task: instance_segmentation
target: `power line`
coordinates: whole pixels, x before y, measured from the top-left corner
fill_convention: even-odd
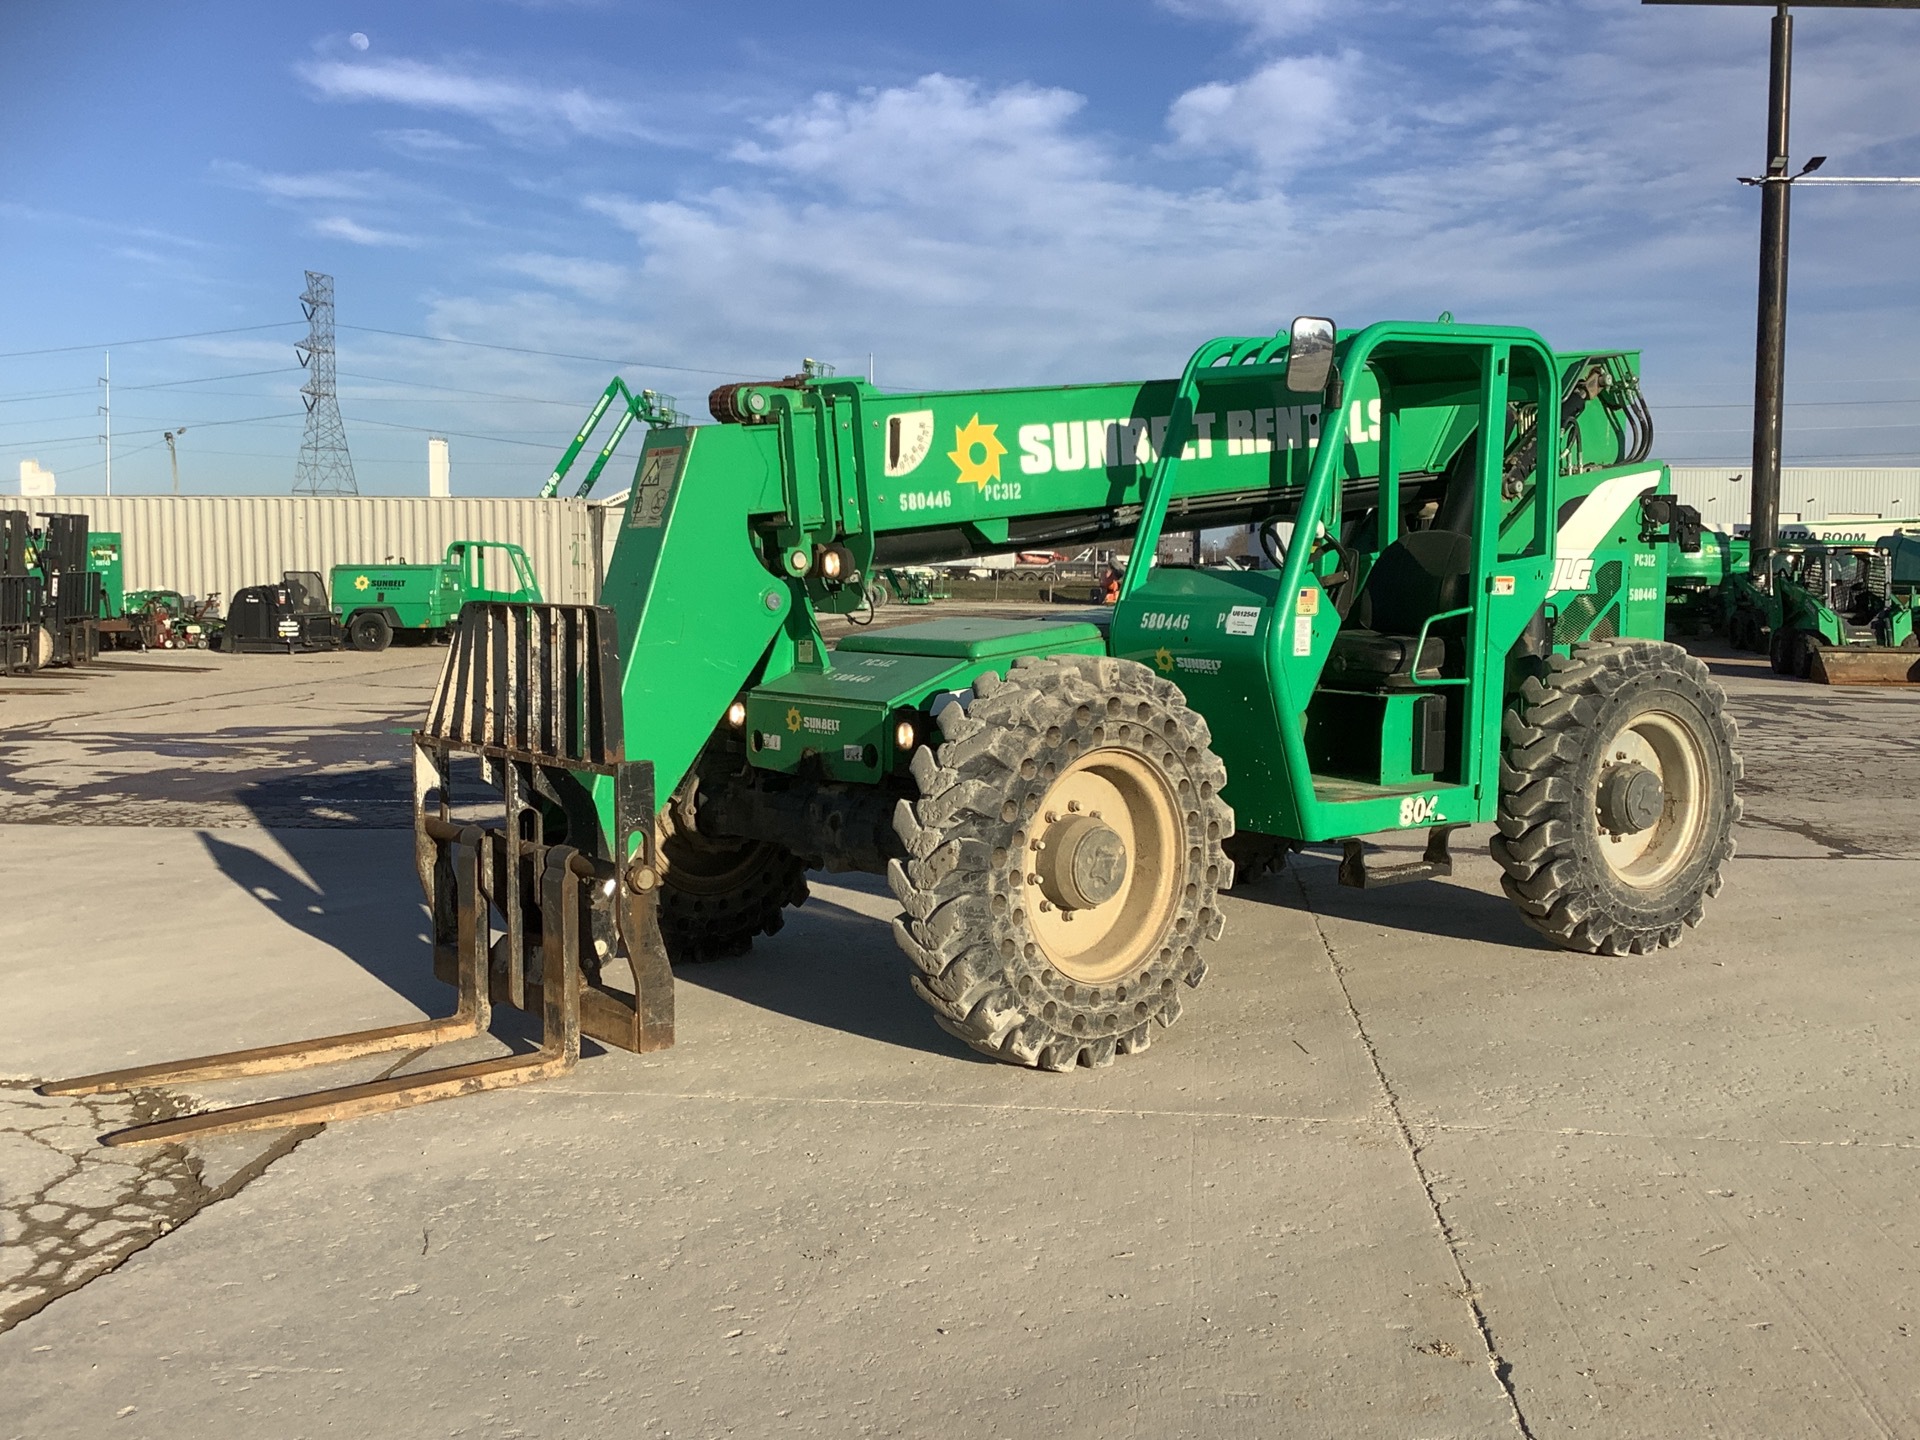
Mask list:
[[[369,333],[549,358],[559,358],[626,368],[659,370],[740,379],[753,378],[741,371],[726,371],[682,366],[632,359],[623,359],[559,352],[488,342],[483,342],[355,325],[341,324],[337,328]]]
[[[0,352],[0,359],[21,358],[154,343],[166,343],[180,340],[280,328],[300,322],[284,321],[264,324],[183,333],[165,336],[115,340],[85,345],[75,345],[11,352]]]
[[[363,372],[343,372],[346,378],[484,398],[576,408],[581,408],[579,399],[557,400],[467,389],[388,377],[370,375]],[[375,397],[360,397],[364,400]]]
[[[223,420],[193,422],[194,428],[204,428],[290,419],[303,418],[301,412],[289,412],[280,414]],[[83,436],[63,437],[53,437],[21,441],[6,441],[7,446],[15,448],[42,447],[74,441],[85,441],[98,444],[99,437],[97,432]],[[122,431],[123,435],[162,434],[165,427],[156,427],[148,430]]]
[[[401,424],[396,422],[386,422],[360,417],[355,423],[425,434],[474,439],[483,441],[538,448],[550,451],[554,448],[551,441],[536,441],[518,440],[496,435],[491,435]]]
[[[144,390],[175,387],[270,375],[298,373],[300,366],[284,367],[276,368],[161,382],[152,382],[140,385],[122,385],[122,390]]]

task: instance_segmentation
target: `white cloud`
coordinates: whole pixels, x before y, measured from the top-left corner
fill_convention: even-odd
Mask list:
[[[1169,374],[1203,338],[1278,329],[1295,313],[1332,313],[1344,323],[1437,315],[1534,325],[1557,344],[1644,344],[1655,400],[1736,397],[1748,382],[1754,253],[1752,196],[1732,183],[1757,153],[1766,28],[1720,16],[1507,3],[1489,11],[1446,0],[1429,14],[1353,12],[1337,52],[1293,53],[1244,5],[1254,54],[1236,53],[1216,80],[1168,98],[1164,136],[1122,138],[1088,120],[1084,98],[1065,89],[929,75],[907,85],[817,95],[721,147],[702,183],[612,185],[580,202],[617,234],[575,226],[562,257],[525,238],[493,266],[539,283],[434,298],[431,328],[566,352],[659,359],[746,375],[788,373],[809,353],[857,371],[874,350],[881,384],[905,387],[1036,383]],[[1800,375],[1858,373],[1910,349],[1889,317],[1920,296],[1899,251],[1906,199],[1826,191],[1796,205],[1795,334]],[[1824,25],[1800,56],[1799,132],[1838,157],[1879,142],[1879,170],[1920,168],[1900,47]],[[682,394],[714,382],[635,371]],[[1670,454],[1706,453],[1684,440]]]
[[[528,277],[555,288],[575,291],[587,296],[603,295],[615,291],[626,279],[629,273],[626,267],[606,261],[541,253],[520,253],[500,257],[496,263],[501,269]]]
[[[1339,0],[1159,0],[1163,7],[1177,15],[1221,20],[1244,26],[1255,40],[1277,38],[1310,30],[1340,6]]]
[[[237,162],[215,159],[209,169],[223,183],[285,200],[350,200],[368,198],[382,179],[376,172],[311,172],[302,174],[264,171]]]
[[[548,88],[522,81],[468,74],[451,68],[410,60],[359,62],[324,60],[298,65],[297,71],[321,96],[340,101],[385,103],[466,115],[485,122],[504,134],[523,139],[552,138],[569,134],[605,139],[645,138],[650,134],[627,105],[597,97],[579,88]]]
[[[1312,55],[1277,59],[1238,82],[1212,82],[1189,90],[1172,102],[1167,121],[1179,147],[1188,151],[1249,152],[1271,171],[1331,160],[1326,147],[1355,131],[1355,115],[1368,113],[1356,94],[1362,67],[1358,53],[1349,50],[1337,55]]]
[[[413,247],[419,243],[418,238],[399,233],[367,227],[345,216],[333,215],[313,220],[311,228],[317,233],[359,245],[391,247]]]
[[[440,159],[453,155],[478,151],[479,146],[431,128],[401,128],[376,131],[374,136],[389,148],[415,158]]]

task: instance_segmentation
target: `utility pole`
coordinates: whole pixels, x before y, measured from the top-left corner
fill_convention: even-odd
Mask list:
[[[104,375],[98,381],[104,388],[104,401],[97,411],[104,419],[104,431],[101,438],[105,448],[105,477],[104,494],[112,496],[112,457],[110,363],[110,350],[105,353]]]
[[[180,493],[179,475],[175,442],[176,436],[184,434],[187,427],[181,426],[174,430],[163,432],[163,437],[168,448],[172,472],[172,494],[177,497]]]
[[[1751,572],[1759,586],[1771,588],[1770,556],[1777,539],[1784,397],[1784,373],[1791,185],[1807,177],[1826,157],[1814,156],[1798,174],[1790,173],[1789,144],[1793,21],[1790,4],[1777,0],[1642,0],[1643,4],[1765,7],[1773,9],[1770,42],[1766,167],[1763,176],[1741,179],[1762,189],[1749,539]],[[1804,8],[1920,10],[1920,0],[1792,0]]]
[[[1769,74],[1767,159],[1761,193],[1761,225],[1757,314],[1751,504],[1748,536],[1753,572],[1767,584],[1770,573],[1769,559],[1777,537],[1784,394],[1784,359],[1790,222],[1789,141],[1792,31],[1793,22],[1788,5],[1781,4],[1772,18]]]

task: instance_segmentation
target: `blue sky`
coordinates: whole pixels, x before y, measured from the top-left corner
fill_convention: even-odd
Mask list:
[[[671,393],[701,419],[713,384],[788,373],[810,355],[900,389],[1131,378],[1171,373],[1209,335],[1270,331],[1302,311],[1350,322],[1438,315],[1535,325],[1555,344],[1642,347],[1663,457],[1745,465],[1758,200],[1733,180],[1762,164],[1766,11],[1644,7],[1627,0],[1028,0],[925,6],[411,0],[407,5],[99,2],[86,7],[0,0],[0,353],[0,487],[34,457],[71,493],[101,489],[99,342],[233,330],[113,348],[116,492],[169,488],[162,429],[178,426],[183,489],[285,493],[300,449],[299,294],[308,267],[337,277],[341,406],[363,492],[423,493],[427,432],[449,434],[457,493],[531,494],[610,373]],[[1788,458],[1920,464],[1920,191],[1829,187],[1796,194]],[[1920,174],[1920,14],[1799,12],[1795,152],[1829,154],[1828,174]]]

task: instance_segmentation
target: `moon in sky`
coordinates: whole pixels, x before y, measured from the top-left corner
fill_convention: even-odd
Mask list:
[[[359,32],[354,32],[348,38],[349,44],[356,50],[365,52],[369,48],[370,42],[366,34]]]

